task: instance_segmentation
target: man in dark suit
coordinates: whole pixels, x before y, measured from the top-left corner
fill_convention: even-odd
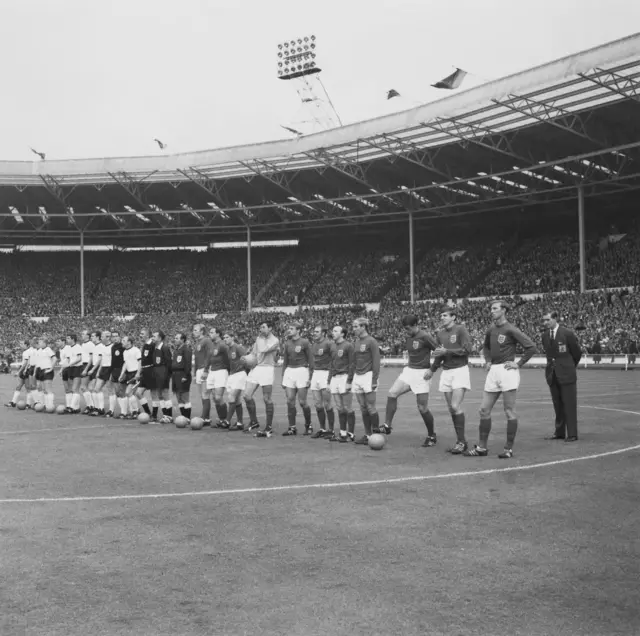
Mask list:
[[[559,325],[557,320],[558,316],[557,312],[553,311],[544,314],[543,319],[545,328],[542,338],[543,348],[547,358],[545,373],[546,380],[550,388],[555,414],[555,433],[545,439],[554,440],[564,440],[568,442],[574,442],[578,440],[577,420],[577,377],[576,368],[582,356],[581,348],[574,332],[565,327]]]

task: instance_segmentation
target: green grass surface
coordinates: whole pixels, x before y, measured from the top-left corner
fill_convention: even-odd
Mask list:
[[[541,371],[524,371],[519,404],[520,428],[512,461],[497,460],[505,435],[504,413],[495,411],[490,458],[456,458],[443,452],[455,439],[440,393],[431,399],[440,441],[436,448],[422,449],[424,430],[410,395],[401,400],[393,433],[383,451],[304,438],[255,439],[237,432],[179,430],[174,427],[4,410],[0,413],[0,634],[4,635],[333,635],[529,635],[604,636],[640,633],[638,604],[640,495],[639,451],[521,470],[474,475],[475,471],[559,461],[640,445],[640,415],[587,408],[594,407],[639,411],[638,374],[613,371],[580,374],[580,443],[567,445],[541,439],[552,430],[552,411]],[[475,440],[482,371],[475,371],[466,409],[470,440]],[[384,370],[378,400],[383,411],[386,391],[399,371]],[[284,398],[276,391],[276,416],[279,432],[285,429]],[[338,487],[267,491],[268,487],[337,483]],[[349,485],[356,481],[421,477],[425,479],[373,485]],[[167,494],[188,496],[98,500],[90,497]],[[14,502],[9,499],[88,497],[79,501]],[[8,399],[14,379],[2,377],[0,387]],[[249,492],[218,492],[252,488]]]

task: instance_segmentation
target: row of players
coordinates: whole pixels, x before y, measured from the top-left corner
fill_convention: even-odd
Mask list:
[[[182,415],[191,418],[190,388],[193,380],[199,389],[205,425],[211,425],[210,413],[212,400],[218,414],[217,427],[248,432],[261,439],[273,436],[274,406],[272,396],[277,361],[281,352],[283,358],[281,384],[286,394],[288,427],[283,436],[297,435],[297,402],[303,411],[305,436],[366,445],[370,435],[376,432],[390,434],[399,396],[411,391],[416,395],[418,411],[427,429],[425,448],[437,445],[434,419],[428,405],[431,379],[441,367],[439,390],[444,394],[458,441],[448,452],[469,456],[486,456],[493,408],[501,394],[507,419],[507,440],[500,458],[511,458],[518,425],[515,405],[520,379],[519,370],[537,350],[530,339],[506,320],[507,305],[498,300],[490,305],[493,323],[485,335],[484,354],[488,371],[480,412],[480,440],[470,448],[465,437],[465,416],[462,406],[466,392],[471,389],[468,359],[472,345],[466,328],[456,322],[456,308],[445,307],[441,313],[441,326],[435,338],[421,329],[415,316],[403,317],[408,363],[392,386],[387,397],[384,424],[380,426],[376,400],[381,354],[376,339],[369,334],[367,318],[353,320],[354,342],[347,340],[345,326],[335,325],[329,339],[326,328],[320,324],[313,329],[312,342],[301,336],[301,323],[291,322],[283,347],[269,322],[264,322],[250,352],[236,340],[236,334],[213,327],[206,336],[204,324],[193,326],[194,349],[192,353],[184,333],[176,333],[173,351],[166,343],[163,332],[144,329],[140,334],[141,348],[136,347],[131,337],[120,338],[118,332],[83,332],[81,345],[69,334],[65,345],[59,340],[61,371],[69,413],[80,413],[80,393],[84,396],[86,414],[114,417],[117,403],[120,407],[120,418],[137,418],[140,408],[155,419],[162,408],[161,422],[171,422],[173,405],[169,392],[170,384]],[[53,409],[52,385],[56,355],[41,339],[38,350],[26,349],[19,373],[20,380],[9,406],[15,406],[23,387],[27,389],[27,405],[43,400],[48,409]],[[261,387],[267,422],[262,430],[258,423],[255,395]],[[353,394],[360,408],[364,434],[356,439]],[[307,391],[312,390],[319,428],[314,433]],[[251,418],[248,427],[243,426],[243,400]],[[336,426],[332,399],[338,411],[339,430]],[[109,396],[109,410],[104,409],[104,390]],[[516,363],[517,344],[525,351]],[[145,395],[151,393],[151,408]],[[235,412],[237,422],[229,424]]]

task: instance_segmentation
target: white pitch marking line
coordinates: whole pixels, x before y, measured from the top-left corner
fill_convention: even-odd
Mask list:
[[[0,504],[47,503],[63,503],[105,501],[114,501],[175,498],[188,497],[199,497],[240,494],[251,494],[288,491],[295,491],[390,484],[426,481],[460,477],[464,477],[522,471],[548,467],[613,456],[640,449],[640,444],[623,448],[590,455],[519,466],[511,466],[481,470],[417,476],[361,481],[292,485],[235,489],[225,489],[206,491],[196,491],[177,493],[166,493],[121,495],[25,498],[0,499]],[[640,412],[593,406],[581,406],[585,408],[613,411],[639,416]]]
[[[474,471],[394,478],[375,480],[278,486],[237,489],[226,489],[207,491],[197,491],[177,493],[140,494],[124,495],[89,496],[22,499],[0,499],[0,504],[81,502],[92,501],[112,501],[190,497],[224,495],[266,493],[273,492],[363,486],[390,484],[424,481],[460,477],[464,477],[521,471],[572,463],[611,456],[635,450],[640,450],[640,444],[630,447],[591,455],[520,466],[514,466]]]
[[[19,431],[6,431],[0,432],[0,438],[10,435],[25,435],[37,433],[62,431],[81,430],[102,428],[105,429],[115,428],[115,426],[103,424],[104,425],[90,425],[86,426],[64,427],[58,427],[38,429]]]

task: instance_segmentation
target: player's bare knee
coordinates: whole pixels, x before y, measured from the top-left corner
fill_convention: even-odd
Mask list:
[[[491,413],[491,409],[487,407],[481,406],[479,410],[479,414],[481,419],[486,419],[490,417]]]
[[[510,420],[515,419],[517,418],[517,414],[515,408],[505,408],[504,411],[507,419]]]

